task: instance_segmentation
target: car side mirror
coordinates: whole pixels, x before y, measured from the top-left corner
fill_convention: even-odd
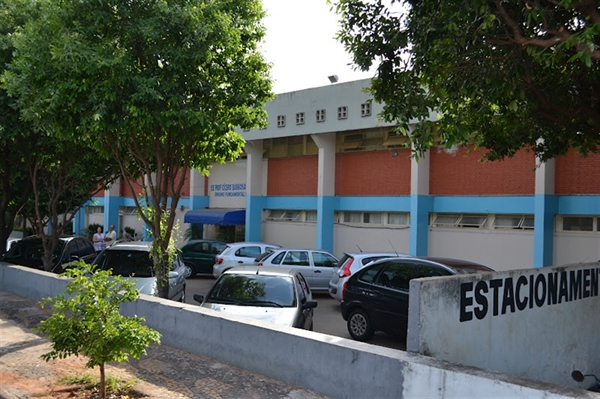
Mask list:
[[[203,295],[195,294],[193,295],[193,299],[201,304],[203,302],[204,298],[204,296]]]
[[[302,305],[302,309],[307,309],[316,308],[318,304],[317,301],[307,301]]]
[[[168,274],[168,278],[175,278],[179,277],[179,273],[175,271],[170,271]]]

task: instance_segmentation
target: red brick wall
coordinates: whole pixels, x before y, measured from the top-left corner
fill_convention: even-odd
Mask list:
[[[442,148],[431,148],[430,176],[430,195],[531,195],[535,193],[535,157],[533,153],[523,150],[519,151],[514,157],[500,161],[481,163],[479,160],[486,150],[475,150],[471,147],[466,148],[462,147],[454,151],[447,151]]]
[[[389,150],[376,151],[349,153],[341,153],[336,155],[336,181],[335,194],[341,196],[360,196],[375,195],[379,196],[394,195],[410,195],[411,163],[410,150],[396,150],[398,156],[394,156]]]
[[[585,158],[581,157],[575,150],[571,150],[564,156],[556,157],[555,190],[556,194],[600,194],[600,154],[590,154]]]
[[[318,156],[296,156],[298,157],[270,158],[268,164],[268,172],[267,195],[274,196],[310,196],[317,195],[318,173]]]
[[[132,192],[129,186],[126,181],[121,181],[120,186],[120,196],[126,197],[130,197],[131,198],[140,196],[143,192],[143,178],[139,178],[133,184],[133,189],[134,191]]]
[[[128,197],[132,198],[135,196],[140,196],[143,192],[143,178],[139,178],[133,184],[134,192],[131,191],[127,182],[121,181],[120,190],[120,196]],[[185,175],[185,181],[182,188],[181,193],[181,197],[186,197],[190,195],[190,171],[188,170]],[[180,173],[176,178],[176,185],[180,182],[183,175]]]

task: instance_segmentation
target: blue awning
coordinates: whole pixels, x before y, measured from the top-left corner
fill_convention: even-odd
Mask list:
[[[222,225],[245,225],[245,216],[246,212],[245,209],[217,208],[206,208],[208,209],[192,210],[185,213],[184,220],[185,223]]]

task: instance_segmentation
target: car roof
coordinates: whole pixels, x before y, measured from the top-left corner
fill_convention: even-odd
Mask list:
[[[37,240],[41,240],[41,237],[38,235],[30,235],[19,240],[30,241]],[[75,236],[68,236],[64,235],[66,236],[61,236],[60,235],[59,240],[67,242],[72,240],[73,239],[77,237]],[[48,235],[47,238],[49,238],[52,236]],[[88,238],[86,237],[81,237],[84,238]]]
[[[274,251],[284,251],[282,250],[289,251],[314,251],[330,253],[326,250],[310,248],[278,248]]]
[[[110,251],[117,250],[129,250],[146,251],[150,251],[153,242],[147,241],[126,241],[118,242],[118,241],[105,249]]]
[[[270,266],[241,266],[237,267],[234,267],[224,272],[223,275],[232,274],[243,274],[250,275],[255,274],[260,275],[279,276],[283,277],[292,276],[299,273],[297,270],[290,268]]]
[[[417,259],[425,260],[438,263],[452,268],[468,267],[472,267],[485,269],[489,269],[489,271],[494,271],[487,266],[474,262],[466,260],[450,258],[438,257],[422,256],[424,257],[414,257]]]
[[[411,256],[411,255],[403,253],[393,252],[344,252],[345,255],[351,256],[356,258],[361,257],[382,256],[396,257],[400,257]]]
[[[227,245],[231,247],[233,246],[252,245],[266,245],[275,247],[280,248],[280,245],[262,242],[235,242],[233,243],[227,243]]]

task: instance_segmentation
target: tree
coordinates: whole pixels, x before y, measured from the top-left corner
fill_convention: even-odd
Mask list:
[[[124,317],[119,312],[119,306],[123,303],[135,301],[139,298],[139,293],[134,283],[125,280],[120,276],[113,276],[109,271],[89,269],[89,265],[80,260],[60,276],[72,278],[63,293],[53,298],[47,298],[42,301],[42,306],[51,303],[53,313],[47,320],[41,321],[37,331],[47,334],[52,344],[52,350],[41,357],[46,361],[81,354],[90,358],[85,367],[92,368],[99,366],[100,372],[100,393],[102,398],[106,398],[105,363],[127,361],[130,355],[138,360],[145,352],[145,348],[152,343],[160,343],[160,333],[143,325],[145,319],[141,317]]]
[[[13,108],[13,99],[9,97],[7,92],[0,87],[0,255],[5,252],[7,240],[13,230],[16,217],[30,198],[32,193],[32,185],[27,172],[26,163],[34,149],[35,141],[26,136],[32,131],[32,125],[21,119],[19,111]],[[23,26],[28,18],[36,16],[36,10],[33,3],[28,0],[0,0],[0,8],[2,12],[0,16],[0,73],[12,61],[14,48],[11,41],[11,37],[18,28]]]
[[[264,14],[260,0],[188,1],[133,0],[128,2],[91,0],[86,2],[66,0],[59,3],[47,2],[44,16],[26,27],[17,42],[13,73],[6,80],[17,96],[25,117],[43,126],[57,126],[54,130],[67,137],[77,137],[110,157],[119,169],[124,182],[131,185],[142,175],[145,185],[141,200],[135,198],[139,213],[152,234],[160,297],[167,298],[168,249],[177,206],[188,170],[193,167],[206,175],[212,163],[235,159],[243,149],[244,141],[233,129],[238,126],[244,129],[266,125],[266,115],[262,105],[272,97],[267,65],[257,47],[266,32],[260,22]],[[148,206],[153,212],[144,212]]]
[[[337,37],[351,53],[358,68],[366,70],[375,62],[380,62],[371,89],[375,100],[384,103],[383,118],[388,121],[396,120],[407,135],[409,120],[418,120],[418,124],[411,134],[411,140],[418,153],[425,151],[439,139],[448,146],[471,143],[489,149],[488,159],[501,159],[523,148],[533,149],[542,160],[550,159],[575,148],[582,154],[600,151],[600,3],[596,0],[535,0],[520,2],[493,0],[441,1],[428,0],[400,2],[396,0],[383,1],[340,0],[335,3],[336,12],[341,16],[341,29]],[[435,126],[430,117],[431,109],[439,113],[440,119]]]

